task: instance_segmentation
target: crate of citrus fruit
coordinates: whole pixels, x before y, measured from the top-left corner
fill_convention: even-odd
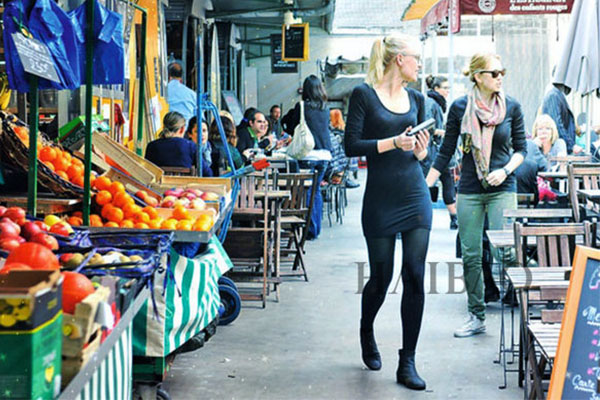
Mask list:
[[[121,182],[112,180],[105,176],[101,176],[94,180],[93,186],[95,193],[92,198],[92,204],[90,218],[90,231],[119,231],[123,229],[134,230],[166,230],[175,232],[175,241],[207,243],[216,229],[220,214],[215,208],[209,207],[202,209],[192,209],[179,205],[172,208],[162,208],[148,205],[144,206],[137,204],[133,196],[128,193]],[[79,226],[84,223],[80,212],[75,212],[65,219],[72,225]]]
[[[40,183],[56,195],[70,197],[81,197],[83,193],[83,181],[84,167],[83,162],[64,149],[39,135],[37,143],[38,179]],[[5,161],[27,172],[29,156],[29,128],[13,114],[0,112],[1,127],[0,132],[0,149]]]

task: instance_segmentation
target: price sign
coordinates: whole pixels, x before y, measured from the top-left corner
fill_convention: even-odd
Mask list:
[[[45,44],[35,39],[26,37],[20,33],[13,33],[12,36],[18,55],[26,72],[55,82],[60,82],[53,60]]]
[[[282,59],[285,61],[307,61],[309,58],[309,26],[308,22],[303,24],[285,25],[282,28]]]
[[[275,34],[271,36],[271,73],[298,73],[298,65],[296,61],[282,61],[282,36]]]

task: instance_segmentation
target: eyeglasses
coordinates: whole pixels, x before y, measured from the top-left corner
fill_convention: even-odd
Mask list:
[[[440,86],[440,89],[444,90],[448,90],[451,88],[448,86]]]
[[[421,56],[416,54],[404,53],[399,53],[402,54],[404,56],[408,56],[413,57],[418,64],[422,63],[421,62]]]
[[[256,120],[253,122],[258,123],[262,123],[266,124],[268,122],[265,120]]]
[[[478,70],[474,72],[477,73],[489,73],[492,77],[493,79],[498,78],[499,75],[505,76],[506,72],[506,69],[501,69],[503,70]]]

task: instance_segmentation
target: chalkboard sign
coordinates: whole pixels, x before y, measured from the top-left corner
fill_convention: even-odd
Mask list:
[[[22,33],[14,32],[12,36],[19,57],[23,65],[25,71],[33,75],[53,81],[60,82],[60,80],[57,74],[53,60],[45,44],[35,39],[25,37]]]
[[[271,42],[271,73],[298,73],[298,65],[296,61],[282,61],[282,35],[275,34],[270,36]]]
[[[232,91],[227,91],[221,90],[223,101],[225,102],[227,109],[232,115],[234,119],[236,125],[239,125],[243,118],[243,113],[239,102],[234,92]]]
[[[569,399],[600,399],[599,385],[600,375],[600,250],[578,246],[575,253],[560,334],[548,395],[548,400]]]
[[[282,28],[282,59],[286,61],[307,61],[309,58],[309,26],[308,22],[303,24],[285,25]]]

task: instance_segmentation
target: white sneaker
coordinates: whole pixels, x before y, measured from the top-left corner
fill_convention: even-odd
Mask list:
[[[458,338],[467,337],[482,333],[486,331],[485,321],[481,320],[471,313],[469,313],[469,319],[465,322],[463,326],[454,332],[454,336]]]

